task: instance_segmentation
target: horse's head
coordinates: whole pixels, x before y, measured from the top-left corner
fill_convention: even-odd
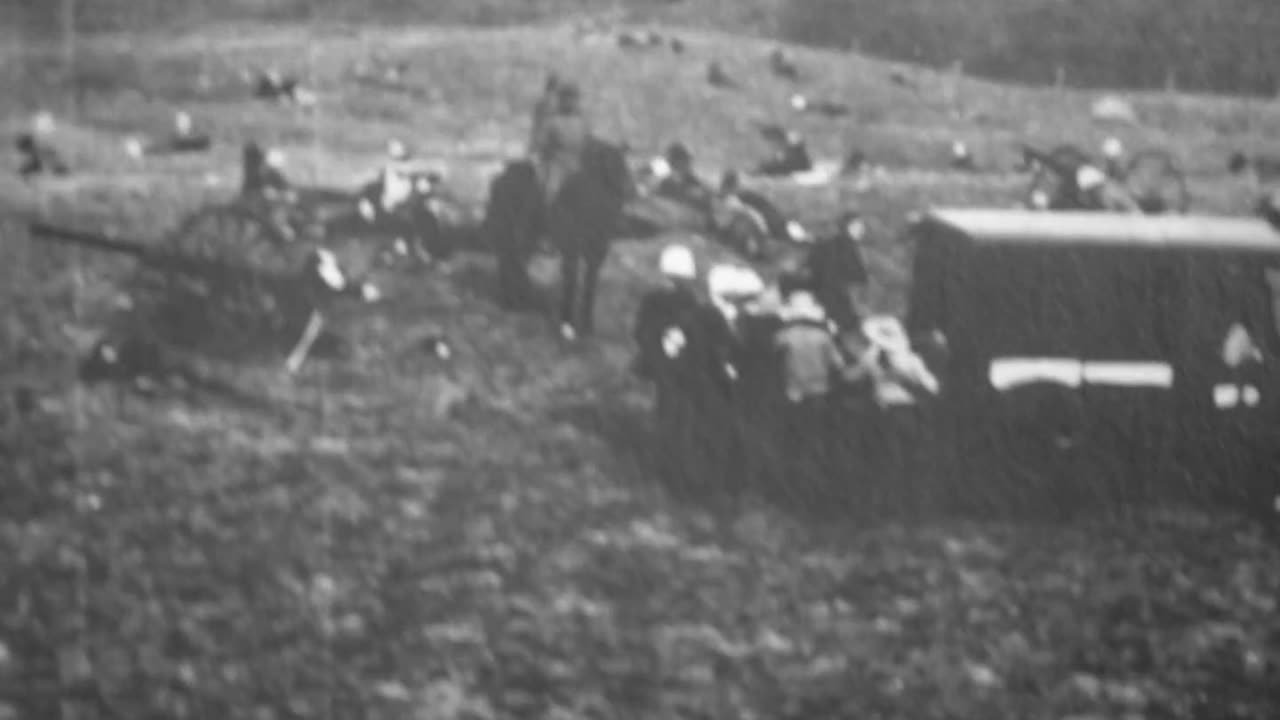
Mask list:
[[[597,138],[590,138],[584,149],[583,171],[588,181],[601,184],[596,186],[607,192],[611,200],[615,200],[620,204],[632,199],[638,195],[638,188],[627,160],[627,149],[624,144],[614,143]]]

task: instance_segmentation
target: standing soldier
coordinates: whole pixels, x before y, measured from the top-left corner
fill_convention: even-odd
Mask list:
[[[821,240],[813,246],[807,259],[807,274],[812,286],[812,291],[830,319],[837,325],[842,334],[856,333],[860,330],[861,314],[866,302],[866,293],[869,277],[861,249],[867,235],[867,221],[856,211],[848,211],[841,216],[836,234]]]
[[[543,186],[545,201],[549,204],[554,201],[565,181],[579,170],[584,147],[591,134],[589,124],[582,112],[580,91],[577,85],[568,81],[557,80],[551,92],[554,102],[540,122],[535,119],[535,133],[532,156]]]
[[[539,138],[543,131],[545,123],[554,110],[555,102],[555,94],[560,82],[559,75],[550,72],[546,80],[543,91],[534,105],[528,149],[528,155],[532,158],[536,158],[539,145]]]

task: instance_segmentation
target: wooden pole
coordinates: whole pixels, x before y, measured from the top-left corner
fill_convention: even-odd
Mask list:
[[[76,67],[77,53],[77,30],[76,26],[77,6],[77,0],[62,0],[62,52],[67,81],[72,84],[71,106],[70,113],[74,116],[79,116],[82,104],[82,88]]]

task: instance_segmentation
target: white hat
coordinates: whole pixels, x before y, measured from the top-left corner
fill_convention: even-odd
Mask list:
[[[651,160],[649,165],[650,171],[654,177],[661,179],[669,177],[672,173],[672,169],[665,157],[657,156]]]
[[[1078,169],[1076,176],[1076,181],[1079,188],[1083,190],[1088,190],[1096,188],[1104,184],[1106,180],[1105,174],[1097,168],[1090,165],[1084,165]]]
[[[175,115],[175,127],[178,132],[182,134],[186,134],[190,132],[192,128],[192,119],[189,113],[182,111],[178,111]]]
[[[283,152],[277,148],[272,148],[266,153],[265,160],[265,164],[270,167],[274,168],[278,170],[283,169],[285,158]]]
[[[53,115],[47,111],[41,111],[34,116],[33,121],[33,125],[34,131],[38,134],[50,134],[54,129],[55,123]]]
[[[964,157],[968,155],[968,149],[966,144],[963,141],[957,140],[952,143],[952,154],[956,157]]]
[[[1104,142],[1102,146],[1102,150],[1105,157],[1114,159],[1120,157],[1123,153],[1123,147],[1119,139],[1112,137],[1108,137]]]
[[[387,153],[390,158],[394,160],[403,160],[408,158],[408,151],[404,143],[398,139],[393,138],[387,141]]]
[[[894,316],[869,316],[862,324],[863,333],[874,346],[891,353],[909,352],[911,348],[910,341],[900,321]]]
[[[761,277],[754,270],[733,265],[721,264],[712,267],[708,273],[708,291],[713,298],[723,299],[752,297],[763,293],[765,286]]]
[[[690,279],[696,278],[696,263],[693,253],[687,246],[676,244],[665,246],[659,258],[659,271],[665,276],[673,278]]]
[[[812,238],[806,229],[798,221],[792,220],[788,220],[785,227],[788,238],[795,242],[806,242],[811,240]]]
[[[790,99],[790,103],[793,108],[798,111],[804,110],[808,105],[807,99],[801,94],[793,94]]]

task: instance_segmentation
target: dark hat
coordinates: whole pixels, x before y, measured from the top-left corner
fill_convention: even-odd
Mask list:
[[[680,142],[674,142],[668,146],[665,155],[667,161],[673,165],[689,165],[692,161],[692,156],[687,146]]]

